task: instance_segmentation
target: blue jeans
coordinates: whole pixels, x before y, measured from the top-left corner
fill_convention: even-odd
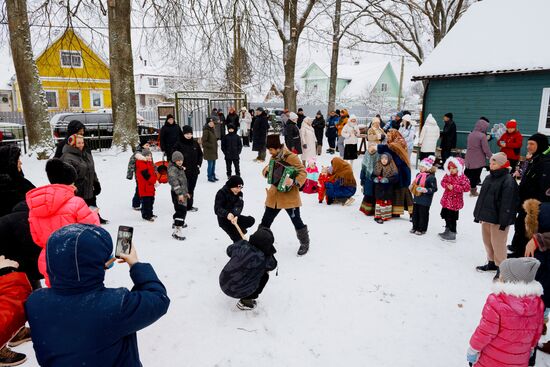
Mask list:
[[[214,160],[208,160],[207,163],[208,163],[207,170],[207,175],[209,180],[214,180],[215,176],[215,169],[216,161]]]

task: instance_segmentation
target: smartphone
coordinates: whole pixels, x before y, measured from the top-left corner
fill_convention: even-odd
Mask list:
[[[118,231],[117,240],[116,244],[115,257],[118,258],[120,257],[120,254],[129,254],[131,250],[132,244],[133,231],[133,227],[128,226],[124,226],[120,225]]]

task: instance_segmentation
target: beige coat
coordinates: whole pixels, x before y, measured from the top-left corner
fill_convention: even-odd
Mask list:
[[[279,192],[274,184],[267,190],[267,195],[265,203],[266,207],[277,209],[288,209],[300,207],[302,205],[300,197],[299,187],[294,185],[289,192]],[[283,148],[281,161],[288,163],[299,170],[298,174],[295,180],[301,187],[305,184],[307,175],[305,168],[302,164],[298,155],[292,153],[285,148]],[[264,168],[263,173],[264,177],[267,177],[269,165]]]
[[[373,142],[377,144],[380,144],[382,140],[381,137],[385,135],[385,134],[384,130],[379,127],[372,127],[368,129],[368,140],[369,142]]]

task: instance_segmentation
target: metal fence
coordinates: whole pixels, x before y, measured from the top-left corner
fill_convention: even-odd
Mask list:
[[[0,146],[5,145],[18,145],[26,154],[27,150],[26,135],[26,130],[24,125],[12,126],[0,123]]]

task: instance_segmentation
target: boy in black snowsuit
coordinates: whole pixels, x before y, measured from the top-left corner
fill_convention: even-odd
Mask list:
[[[240,177],[240,167],[239,162],[242,149],[242,143],[241,138],[237,135],[235,126],[231,124],[228,127],[228,134],[223,136],[221,140],[221,149],[225,156],[226,168],[227,176],[229,179],[232,175],[232,163],[235,168],[235,174]]]
[[[182,127],[183,137],[181,142],[177,143],[175,149],[183,154],[184,158],[183,167],[184,165],[188,186],[188,191],[189,197],[187,201],[187,212],[195,212],[199,209],[193,206],[194,202],[194,192],[203,160],[203,153],[201,148],[197,141],[194,140],[193,135],[193,130],[191,126],[187,125]]]
[[[226,183],[217,193],[215,199],[215,205],[214,210],[217,217],[220,228],[226,232],[234,243],[242,238],[240,235],[234,224],[236,222],[243,232],[246,233],[247,229],[253,226],[255,222],[254,217],[241,215],[244,205],[242,189],[244,185],[242,178],[238,176],[231,176]]]
[[[173,226],[174,231],[172,237],[178,240],[185,240],[185,238],[182,234],[182,230],[185,226],[185,221],[187,210],[187,201],[189,197],[187,185],[187,180],[184,165],[183,167],[184,158],[182,153],[178,151],[174,151],[172,154],[172,161],[168,168],[168,177],[171,188],[171,197],[175,212],[173,216]]]
[[[231,297],[240,299],[236,306],[242,310],[250,310],[255,308],[257,304],[256,300],[263,290],[269,279],[268,272],[277,268],[277,261],[274,256],[276,250],[273,245],[274,243],[274,238],[270,229],[261,227],[251,236],[249,241],[243,240],[238,241],[227,248],[227,255],[231,258],[222,271],[219,278],[220,287],[225,294]]]

